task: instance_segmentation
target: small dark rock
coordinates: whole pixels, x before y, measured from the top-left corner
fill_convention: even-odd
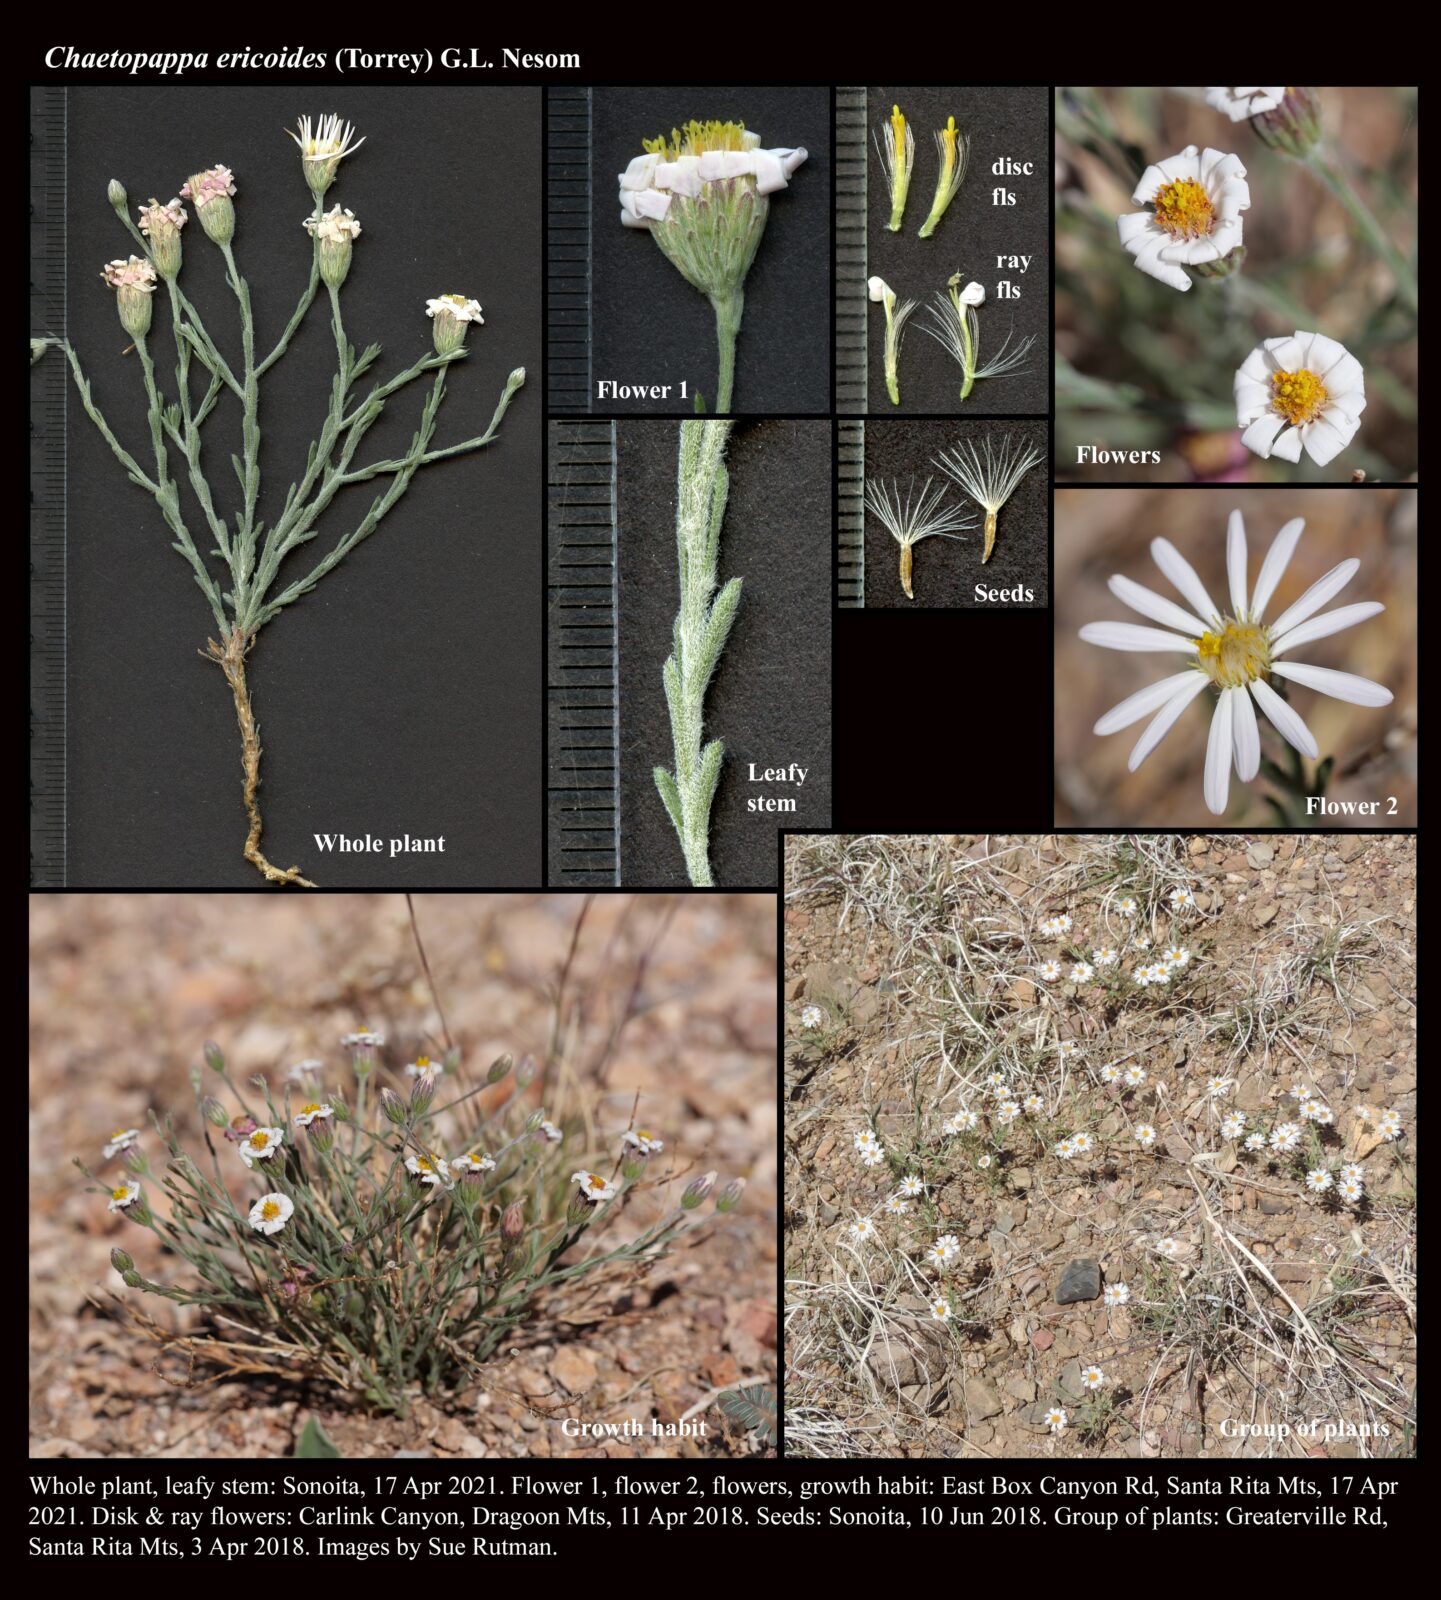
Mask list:
[[[1080,1259],[1070,1263],[1063,1273],[1055,1295],[1056,1302],[1061,1305],[1098,1298],[1101,1292],[1100,1272],[1098,1262],[1092,1259]]]

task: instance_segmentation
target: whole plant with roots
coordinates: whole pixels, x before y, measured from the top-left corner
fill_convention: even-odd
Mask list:
[[[158,1179],[168,1205],[152,1210],[144,1181],[157,1178],[137,1129],[120,1130],[104,1148],[106,1159],[122,1153],[131,1177],[102,1180],[77,1160],[113,1212],[154,1233],[170,1257],[187,1262],[200,1282],[189,1289],[147,1280],[123,1247],[111,1252],[125,1285],[203,1312],[201,1327],[181,1335],[135,1312],[147,1335],[191,1358],[229,1371],[326,1380],[363,1396],[374,1408],[403,1414],[417,1390],[434,1396],[483,1378],[484,1364],[521,1325],[574,1290],[588,1293],[648,1266],[703,1223],[702,1204],[723,1215],[738,1205],[744,1182],[735,1178],[716,1193],[714,1171],[682,1181],[656,1131],[632,1123],[603,1156],[587,1149],[588,1117],[526,1109],[533,1065],[503,1056],[470,1088],[457,1051],[387,1071],[384,1034],[364,1027],[341,1041],[351,1052],[350,1075],[333,1073],[321,1060],[297,1063],[281,1091],[256,1076],[247,1092],[234,1081],[219,1045],[205,1045],[205,1067],[191,1071],[206,1147],[200,1160],[183,1151],[168,1118],[151,1118],[168,1158]],[[608,1225],[637,1210],[657,1216],[620,1244],[600,1242]],[[354,1099],[321,1086],[343,1075],[354,1083]],[[410,1088],[366,1093],[376,1075]]]
[[[216,166],[190,176],[175,199],[163,205],[152,199],[132,221],[126,189],[116,180],[109,185],[109,201],[141,254],[108,263],[103,273],[137,357],[148,425],[150,461],[145,465],[122,443],[94,402],[77,354],[67,340],[44,340],[64,348],[84,408],[135,485],[152,495],[212,612],[218,634],[200,654],[220,668],[230,689],[241,737],[242,791],[247,823],[243,855],[271,882],[313,887],[297,867],[275,868],[261,850],[259,729],[246,676],[246,662],[262,628],[312,588],[379,525],[423,467],[492,443],[514,395],[526,379],[523,367],[509,373],[486,432],[456,444],[433,448],[448,367],[465,357],[468,326],[483,321],[480,305],[462,294],[429,299],[433,348],[396,376],[361,393],[359,383],[381,352],[377,344],[357,353],[343,326],[340,295],[362,226],[349,210],[324,205],[342,162],[365,142],[335,116],[312,124],[306,117],[293,134],[314,212],[304,221],[311,257],[308,281],[278,340],[267,352],[258,346],[249,288],[235,259],[236,183],[228,167]],[[260,381],[277,364],[323,289],[328,302],[337,362],[327,412],[299,482],[292,483],[268,526],[260,517]],[[185,202],[223,258],[240,325],[241,359],[228,360],[181,286],[183,231],[191,220]],[[202,460],[202,430],[223,398],[233,398],[242,412],[241,453],[231,456],[240,496],[231,514],[223,514]],[[320,533],[319,521],[343,488],[375,479],[384,483],[361,517],[310,570],[282,585],[280,575],[285,559]],[[359,457],[364,439],[396,392],[425,375],[432,379],[410,444],[400,457],[367,461]],[[172,395],[162,391],[151,346],[153,307],[163,285],[176,357]],[[181,480],[189,482],[196,509],[182,509]]]

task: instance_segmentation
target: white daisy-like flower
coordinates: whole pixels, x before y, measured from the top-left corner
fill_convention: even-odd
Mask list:
[[[1341,1165],[1340,1176],[1343,1180],[1363,1183],[1365,1175],[1363,1163],[1353,1162]]]
[[[1303,1119],[1315,1122],[1319,1125],[1328,1125],[1335,1119],[1329,1107],[1321,1100],[1314,1098],[1301,1103],[1300,1114]]]
[[[1149,965],[1140,965],[1133,971],[1133,978],[1136,984],[1141,987],[1150,986],[1153,981],[1153,968]]]
[[[1058,1434],[1064,1431],[1068,1423],[1068,1415],[1064,1408],[1057,1406],[1053,1406],[1046,1411],[1044,1418],[1045,1423],[1052,1433]]]
[[[287,1070],[286,1077],[290,1083],[306,1083],[324,1071],[324,1063],[317,1059],[310,1058],[293,1063]]]
[[[1038,930],[1042,935],[1053,936],[1060,932],[1059,918],[1053,916],[1049,916],[1040,920],[1038,924]]]
[[[943,1322],[949,1320],[952,1314],[949,1302],[944,1298],[939,1298],[931,1304],[931,1315],[933,1319]]]
[[[857,1242],[865,1242],[874,1236],[874,1227],[868,1218],[859,1217],[848,1227],[848,1235]]]
[[[1118,952],[1114,947],[1102,946],[1092,950],[1092,960],[1096,967],[1107,967],[1116,963],[1118,959]]]
[[[277,1127],[258,1127],[238,1144],[238,1152],[246,1167],[252,1167],[258,1161],[271,1160],[283,1142],[284,1130]]]
[[[324,1120],[333,1117],[333,1109],[330,1104],[311,1102],[303,1106],[293,1119],[298,1126],[307,1127],[317,1120]]]
[[[480,1149],[476,1149],[453,1159],[447,1165],[453,1171],[464,1173],[478,1173],[495,1169],[497,1163],[488,1153]]]
[[[1323,1193],[1332,1187],[1332,1176],[1325,1168],[1315,1168],[1307,1172],[1306,1179],[1307,1188],[1314,1193]]]
[[[1078,1041],[1071,1039],[1065,1039],[1058,1042],[1057,1048],[1060,1056],[1063,1060],[1068,1060],[1080,1053],[1082,1046]]]
[[[1262,1150],[1266,1147],[1267,1139],[1264,1133],[1257,1131],[1247,1136],[1244,1145],[1245,1151],[1254,1152]]]
[[[1145,1069],[1138,1063],[1133,1063],[1127,1066],[1123,1074],[1125,1083],[1131,1087],[1139,1087],[1146,1082],[1147,1075]]]
[[[422,1054],[418,1056],[414,1062],[408,1064],[405,1068],[405,1074],[414,1078],[424,1078],[433,1079],[436,1075],[444,1075],[445,1067],[442,1063]]]
[[[1033,1115],[1042,1112],[1044,1108],[1044,1101],[1040,1095],[1033,1092],[1025,1097],[1022,1103],[1023,1111]]]
[[[309,116],[299,117],[299,133],[284,130],[298,144],[304,163],[319,165],[338,161],[359,148],[365,141],[365,136],[355,140],[353,125],[334,114],[315,118],[314,124]]]
[[[1044,982],[1054,982],[1060,979],[1062,970],[1061,963],[1056,960],[1049,960],[1040,964],[1038,971]]]
[[[1269,1138],[1269,1143],[1272,1149],[1281,1152],[1293,1150],[1299,1144],[1301,1136],[1300,1129],[1293,1123],[1282,1123],[1273,1128]]]
[[[999,1071],[994,1071],[987,1076],[986,1083],[994,1095],[1003,1096],[1007,1091],[1007,1079],[1005,1074]]]
[[[965,1131],[974,1131],[979,1125],[979,1114],[973,1110],[963,1109],[957,1113],[957,1120]]]
[[[1224,1095],[1233,1085],[1234,1079],[1218,1076],[1212,1076],[1207,1083],[1207,1091],[1210,1096],[1217,1097]]]
[[[938,1241],[927,1247],[923,1254],[923,1259],[926,1264],[936,1270],[942,1270],[947,1267],[951,1258],[942,1244]]]
[[[1258,455],[1299,462],[1303,448],[1318,465],[1325,466],[1349,444],[1356,433],[1366,402],[1363,367],[1339,342],[1324,335],[1298,331],[1293,335],[1267,339],[1253,350],[1235,374],[1234,389],[1238,426],[1243,429],[1241,443]]]
[[[107,1208],[108,1212],[125,1211],[140,1197],[141,1187],[137,1181],[130,1180],[118,1185],[111,1190]]]
[[[1054,919],[1057,932],[1063,934],[1070,931],[1072,926],[1072,919],[1068,914],[1062,913],[1056,915]]]
[[[1074,1155],[1088,1154],[1092,1150],[1093,1141],[1089,1133],[1081,1132],[1072,1135],[1071,1140]]]
[[[888,1214],[895,1215],[906,1214],[909,1210],[909,1206],[907,1201],[899,1195],[892,1195],[885,1200],[884,1208]]]
[[[885,1158],[883,1148],[878,1145],[859,1148],[858,1153],[863,1164],[869,1167],[881,1164]]]
[[[946,1262],[958,1258],[961,1252],[960,1242],[957,1236],[953,1234],[946,1234],[938,1237],[936,1244],[943,1251]]]
[[[1391,1109],[1383,1113],[1378,1124],[1378,1130],[1387,1142],[1397,1140],[1402,1134],[1401,1116],[1397,1110]]]
[[[1165,984],[1169,982],[1173,969],[1163,960],[1155,963],[1150,967],[1151,980],[1152,984]]]
[[[1337,1192],[1341,1199],[1350,1204],[1356,1204],[1364,1198],[1364,1188],[1362,1183],[1357,1180],[1343,1177],[1337,1184]]]
[[[411,1155],[405,1159],[405,1167],[421,1184],[430,1187],[451,1183],[451,1165],[442,1158]],[[591,1181],[599,1182],[601,1188],[606,1188],[605,1182],[596,1175],[588,1173],[574,1174],[572,1181],[581,1182],[587,1198],[608,1198],[616,1192],[612,1189],[605,1195],[594,1192]]]
[[[605,1200],[615,1200],[617,1191],[613,1184],[609,1184],[597,1173],[580,1172],[571,1174],[571,1183],[581,1185],[581,1194],[594,1205],[598,1205]],[[449,1179],[449,1173],[445,1169],[445,1162],[440,1162],[441,1173]],[[435,1182],[435,1178],[421,1178],[421,1182]],[[406,1161],[405,1166],[412,1165]]]
[[[1074,983],[1083,983],[1089,981],[1094,975],[1093,969],[1088,962],[1077,962],[1070,968],[1069,979]]]
[[[1179,1256],[1181,1247],[1178,1241],[1170,1237],[1163,1237],[1157,1241],[1154,1247],[1157,1253],[1168,1259],[1173,1259]]]
[[[1085,1369],[1081,1373],[1081,1383],[1089,1390],[1097,1390],[1105,1383],[1105,1375],[1099,1367],[1094,1365]]]
[[[1191,279],[1183,267],[1218,262],[1243,243],[1242,213],[1251,205],[1245,167],[1237,156],[1207,147],[1203,152],[1190,144],[1180,152],[1146,168],[1132,196],[1133,204],[1152,208],[1117,218],[1119,240],[1141,271],[1180,291],[1190,290]]]
[[[1220,1129],[1222,1136],[1229,1139],[1239,1138],[1244,1131],[1246,1119],[1243,1114],[1237,1111],[1232,1111],[1221,1122]]]
[[[1106,1064],[1100,1068],[1099,1074],[1101,1081],[1105,1084],[1113,1084],[1121,1078],[1121,1070],[1116,1064]]]
[[[1055,1155],[1064,1160],[1072,1158],[1075,1153],[1075,1147],[1073,1139],[1069,1137],[1060,1141],[1054,1148]]]
[[[1190,960],[1190,953],[1186,948],[1178,946],[1171,946],[1165,951],[1163,959],[1169,965],[1176,968],[1184,967]]]
[[[816,1005],[807,1005],[802,1009],[800,1017],[802,1028],[811,1029],[819,1027],[823,1020],[823,1013],[820,1007]]]
[[[1227,810],[1232,765],[1243,784],[1257,777],[1261,757],[1257,706],[1285,740],[1313,761],[1319,754],[1316,740],[1298,713],[1270,685],[1276,676],[1334,698],[1373,708],[1390,704],[1393,694],[1381,685],[1345,672],[1303,665],[1281,658],[1299,646],[1353,626],[1385,609],[1379,602],[1365,602],[1314,615],[1351,580],[1361,565],[1355,557],[1338,564],[1269,625],[1262,620],[1304,528],[1303,518],[1286,522],[1270,547],[1249,595],[1247,589],[1247,544],[1242,514],[1236,509],[1230,515],[1227,543],[1229,610],[1218,608],[1185,558],[1164,538],[1152,540],[1151,555],[1162,572],[1189,604],[1190,610],[1118,574],[1110,579],[1110,588],[1120,601],[1164,628],[1119,622],[1089,623],[1079,631],[1086,642],[1121,651],[1173,652],[1186,658],[1185,669],[1129,696],[1097,721],[1094,732],[1106,736],[1155,713],[1131,753],[1127,766],[1134,772],[1203,689],[1216,691],[1205,761],[1203,793],[1208,810],[1219,816]],[[1189,890],[1175,889],[1170,897],[1173,911],[1194,905]]]
[[[1129,1287],[1124,1281],[1111,1284],[1107,1284],[1103,1290],[1103,1302],[1109,1306],[1121,1306],[1127,1304],[1129,1300]]]
[[[878,1144],[877,1136],[871,1128],[862,1128],[854,1134],[854,1143],[858,1149],[873,1147]]]
[[[1128,896],[1122,898],[1117,904],[1117,909],[1120,915],[1128,918],[1133,917],[1139,912],[1138,902],[1132,897]]]
[[[1003,1125],[1008,1125],[1017,1119],[1021,1113],[1021,1109],[1019,1103],[1013,1100],[1007,1100],[1000,1105],[997,1112],[997,1120]]]
[[[483,324],[482,307],[475,299],[458,294],[436,297],[426,301],[426,315],[432,318],[442,313],[457,322]]]
[[[1206,103],[1225,114],[1234,122],[1244,121],[1255,115],[1278,108],[1285,96],[1286,87],[1205,87]]]
[[[664,1142],[647,1129],[639,1128],[627,1131],[622,1137],[622,1144],[645,1154],[660,1153],[664,1147]]]
[[[1156,1129],[1150,1124],[1138,1124],[1134,1130],[1135,1137],[1142,1147],[1148,1149],[1155,1144],[1157,1136]]]
[[[1193,895],[1190,890],[1182,886],[1177,886],[1171,890],[1168,897],[1171,908],[1175,913],[1185,909],[1193,909],[1195,904]]]
[[[248,1219],[253,1229],[267,1235],[275,1234],[283,1228],[294,1211],[293,1201],[284,1194],[273,1192],[260,1197],[249,1210]]]
[[[980,1157],[977,1162],[977,1167],[982,1170],[988,1169],[992,1164],[992,1158],[988,1153]]]
[[[954,1136],[963,1130],[964,1125],[960,1113],[953,1115],[942,1124],[942,1135]]]
[[[1372,1108],[1363,1106],[1356,1109],[1354,1113],[1357,1120],[1363,1123],[1370,1123],[1374,1118],[1375,1114]]]
[[[907,1197],[915,1197],[921,1195],[924,1191],[925,1186],[923,1180],[918,1175],[908,1175],[902,1178],[900,1185],[900,1193]]]
[[[550,1120],[542,1120],[539,1124],[537,1130],[546,1142],[558,1143],[563,1141],[564,1135],[562,1130]]]
[[[342,1045],[349,1048],[377,1048],[384,1045],[386,1037],[384,1032],[363,1026],[353,1032],[342,1036],[341,1041]]]
[[[1151,946],[1151,942],[1150,938],[1144,935],[1138,935],[1132,942],[1134,948],[1139,951],[1143,952],[1149,950]]]
[[[121,1129],[112,1132],[102,1151],[104,1158],[108,1159],[132,1147],[139,1139],[139,1129]]]

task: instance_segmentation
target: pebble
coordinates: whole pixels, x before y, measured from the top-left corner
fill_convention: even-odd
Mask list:
[[[981,1420],[1000,1414],[1004,1408],[1002,1400],[994,1380],[983,1377],[968,1378],[963,1389],[968,1418],[973,1421]]]
[[[1066,1267],[1056,1291],[1056,1302],[1060,1305],[1099,1298],[1101,1290],[1099,1265],[1095,1260],[1083,1258],[1073,1261]]]

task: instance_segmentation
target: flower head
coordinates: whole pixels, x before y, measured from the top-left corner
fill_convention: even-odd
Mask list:
[[[321,1060],[310,1058],[293,1063],[287,1070],[285,1075],[288,1082],[297,1084],[309,1082],[324,1071],[324,1064]]]
[[[1217,1076],[1213,1076],[1207,1080],[1207,1093],[1212,1097],[1218,1097],[1224,1095],[1233,1085],[1234,1079]]]
[[[231,170],[221,164],[191,176],[180,189],[181,197],[192,200],[203,229],[211,240],[220,245],[228,245],[234,233],[235,217],[232,201],[236,188]]]
[[[867,1218],[859,1217],[849,1226],[848,1232],[851,1238],[859,1243],[870,1239],[874,1233],[874,1226]]]
[[[1399,1111],[1392,1109],[1382,1113],[1378,1123],[1378,1130],[1386,1141],[1391,1142],[1400,1138],[1403,1130]]]
[[[103,1147],[103,1155],[106,1160],[132,1147],[139,1139],[139,1129],[121,1129],[113,1132]]]
[[[1045,982],[1054,982],[1060,979],[1062,971],[1061,963],[1056,960],[1049,960],[1042,963],[1038,969],[1040,975]]]
[[[1125,1068],[1123,1075],[1124,1081],[1129,1087],[1141,1087],[1146,1081],[1147,1075],[1145,1069],[1138,1063],[1132,1063]]]
[[[152,297],[157,286],[156,270],[149,262],[131,254],[130,258],[111,261],[102,269],[102,276],[107,285],[117,292],[117,310],[123,327],[133,339],[143,339],[149,330],[152,314]]]
[[[874,1166],[881,1164],[885,1160],[883,1147],[877,1145],[858,1147],[858,1152],[863,1165]]]
[[[1179,1256],[1181,1252],[1181,1244],[1172,1237],[1163,1237],[1157,1241],[1154,1247],[1157,1253],[1168,1259],[1173,1259]]]
[[[1018,1102],[1011,1100],[1006,1100],[999,1106],[996,1114],[998,1122],[1003,1125],[1007,1125],[1016,1120],[1021,1115],[1021,1108]]]
[[[1330,1108],[1318,1099],[1312,1098],[1303,1102],[1299,1109],[1299,1113],[1304,1120],[1312,1121],[1320,1125],[1330,1125],[1334,1120],[1334,1116]]]
[[[1129,1300],[1129,1287],[1124,1281],[1105,1285],[1103,1292],[1103,1302],[1109,1306],[1121,1306],[1127,1304]]]
[[[1142,1147],[1148,1149],[1154,1145],[1157,1137],[1156,1129],[1152,1125],[1146,1124],[1137,1124],[1134,1130],[1135,1137]]]
[[[945,1258],[948,1262],[959,1257],[961,1249],[958,1237],[953,1234],[946,1234],[938,1237],[936,1244],[943,1251]]]
[[[1214,273],[1242,245],[1243,227],[1241,215],[1251,204],[1245,168],[1236,155],[1189,145],[1180,152],[1146,169],[1131,198],[1134,204],[1152,209],[1120,216],[1117,223],[1120,242],[1141,271],[1180,291],[1192,287],[1185,265]]]
[[[543,1119],[537,1125],[536,1132],[544,1142],[558,1143],[563,1141],[564,1135],[562,1130],[551,1121]]]
[[[1168,899],[1173,912],[1189,909],[1194,909],[1194,898],[1190,890],[1182,886],[1177,886],[1171,890]]]
[[[814,1029],[820,1027],[823,1021],[823,1012],[819,1006],[812,1004],[803,1008],[800,1015],[801,1027],[808,1029]]]
[[[924,1192],[925,1184],[919,1176],[912,1174],[904,1177],[900,1184],[900,1192],[903,1196],[912,1197],[919,1196]]]
[[[1272,110],[1279,106],[1287,91],[1284,87],[1248,87],[1238,88],[1206,87],[1205,92],[1206,103],[1225,114],[1234,122],[1242,121],[1263,112]]]
[[[313,126],[310,117],[300,117],[297,132],[285,131],[296,142],[302,157],[304,175],[308,186],[317,197],[323,195],[332,184],[340,161],[360,147],[365,141],[364,137],[355,140],[353,126],[335,114],[317,118]]]
[[[1287,1152],[1296,1148],[1300,1141],[1300,1129],[1293,1123],[1281,1123],[1272,1129],[1269,1139],[1270,1148],[1278,1152]]]
[[[256,1162],[270,1160],[281,1147],[284,1137],[284,1129],[277,1127],[256,1127],[238,1146],[238,1152],[246,1167],[253,1167]]]
[[[909,1209],[908,1201],[899,1194],[888,1196],[884,1204],[885,1211],[891,1215],[899,1215],[907,1213]]]
[[[463,347],[470,323],[483,324],[482,308],[478,302],[463,295],[451,294],[430,299],[426,303],[426,315],[432,319],[432,339],[437,354],[449,355]]]
[[[495,1160],[484,1150],[477,1148],[451,1160],[449,1164],[451,1169],[465,1175],[478,1176],[484,1172],[494,1170],[496,1166]]]
[[[1223,1137],[1229,1139],[1239,1138],[1244,1131],[1246,1122],[1245,1116],[1237,1111],[1232,1111],[1221,1121],[1220,1130]]]
[[[331,287],[338,288],[343,284],[350,267],[353,241],[361,232],[361,226],[352,212],[337,206],[317,220],[313,215],[304,219],[303,226],[317,242],[317,263],[322,281]]]
[[[1244,1149],[1249,1152],[1258,1152],[1266,1148],[1267,1140],[1265,1133],[1258,1131],[1247,1136],[1244,1145]]]
[[[1022,1103],[1023,1111],[1033,1115],[1038,1114],[1044,1110],[1044,1101],[1040,1095],[1033,1092],[1025,1097]]]
[[[1105,1383],[1105,1375],[1099,1367],[1094,1365],[1082,1370],[1081,1375],[1081,1382],[1089,1390],[1097,1390]]]
[[[1357,1204],[1364,1198],[1364,1186],[1358,1179],[1343,1177],[1337,1182],[1337,1193],[1342,1200],[1349,1204]]]
[[[1071,1159],[1076,1153],[1075,1145],[1073,1137],[1067,1137],[1057,1143],[1053,1150],[1056,1156],[1064,1160]]]
[[[1163,959],[1171,966],[1175,968],[1183,967],[1190,961],[1190,954],[1188,949],[1174,945],[1166,949]]]
[[[1070,1059],[1079,1053],[1081,1049],[1079,1041],[1072,1039],[1063,1039],[1058,1044],[1058,1052],[1063,1060]]]
[[[1079,1132],[1071,1136],[1071,1141],[1074,1154],[1081,1155],[1089,1153],[1093,1145],[1093,1141],[1090,1134],[1085,1132]]]
[[[419,1183],[427,1187],[449,1185],[452,1176],[449,1163],[442,1158],[412,1155],[406,1158],[405,1163],[406,1168]]]
[[[1133,897],[1127,896],[1117,902],[1117,909],[1120,915],[1130,918],[1138,914],[1138,903]]]
[[[1107,736],[1155,712],[1127,762],[1134,772],[1199,694],[1210,689],[1215,695],[1205,761],[1203,792],[1207,808],[1218,817],[1227,810],[1232,765],[1243,784],[1255,778],[1261,765],[1257,707],[1287,742],[1313,761],[1319,748],[1306,723],[1271,684],[1276,677],[1355,704],[1376,707],[1391,703],[1391,691],[1358,676],[1281,659],[1299,646],[1353,626],[1385,609],[1379,603],[1365,602],[1314,615],[1353,578],[1361,563],[1354,558],[1338,564],[1269,625],[1263,619],[1305,526],[1301,518],[1282,526],[1249,593],[1247,541],[1242,514],[1232,511],[1227,536],[1229,611],[1218,608],[1185,558],[1164,538],[1153,539],[1150,554],[1191,610],[1117,574],[1109,586],[1120,602],[1164,627],[1109,622],[1088,624],[1080,630],[1080,638],[1108,649],[1176,654],[1184,659],[1184,669],[1141,690],[1116,705],[1095,724],[1095,733]],[[1172,910],[1191,909],[1195,903],[1188,889],[1172,890]]]
[[[1059,1434],[1064,1431],[1068,1423],[1068,1415],[1064,1408],[1057,1405],[1049,1408],[1044,1415],[1044,1422],[1052,1433]]]
[[[348,1048],[369,1050],[383,1046],[386,1038],[384,1032],[363,1026],[353,1032],[342,1036],[341,1043]]]
[[[989,1169],[992,1164],[992,1158],[990,1154],[984,1154],[978,1158],[977,1163],[978,1169],[983,1170]]]
[[[1324,1168],[1313,1168],[1306,1174],[1306,1186],[1313,1193],[1323,1193],[1331,1188],[1333,1180],[1328,1170]]]
[[[1303,448],[1319,466],[1325,466],[1350,443],[1358,428],[1366,400],[1362,365],[1339,342],[1324,335],[1298,331],[1292,335],[1267,339],[1253,350],[1234,375],[1234,396],[1243,444],[1258,455],[1299,462]]]
[[[1077,984],[1088,982],[1094,975],[1094,971],[1090,964],[1083,961],[1075,963],[1071,968],[1069,975],[1070,981]]]
[[[943,1322],[949,1320],[952,1314],[950,1305],[947,1299],[941,1297],[932,1302],[931,1309],[931,1315],[933,1319]]]
[[[950,1257],[942,1242],[938,1241],[926,1247],[923,1258],[928,1265],[938,1270],[942,1269],[948,1265]]]
[[[1092,960],[1096,967],[1105,967],[1115,964],[1118,959],[1118,952],[1114,947],[1102,946],[1092,950]]]
[[[661,1152],[664,1147],[664,1142],[647,1129],[640,1128],[626,1131],[622,1138],[622,1144],[648,1155]]]
[[[1343,1180],[1364,1183],[1364,1164],[1357,1162],[1342,1164],[1340,1171],[1340,1176]]]
[[[277,1192],[273,1192],[260,1197],[250,1209],[249,1220],[253,1229],[267,1235],[273,1235],[284,1227],[294,1211],[293,1201],[286,1195]]]
[[[149,240],[152,259],[158,274],[167,279],[173,279],[180,269],[182,254],[180,231],[188,220],[184,207],[178,197],[163,205],[152,197],[149,204],[139,207],[139,229]]]
[[[298,1126],[307,1127],[319,1120],[330,1119],[333,1115],[333,1109],[330,1104],[312,1102],[303,1106],[293,1119]]]
[[[141,1193],[141,1185],[134,1180],[121,1183],[110,1191],[107,1210],[111,1212],[127,1210],[135,1204]]]

